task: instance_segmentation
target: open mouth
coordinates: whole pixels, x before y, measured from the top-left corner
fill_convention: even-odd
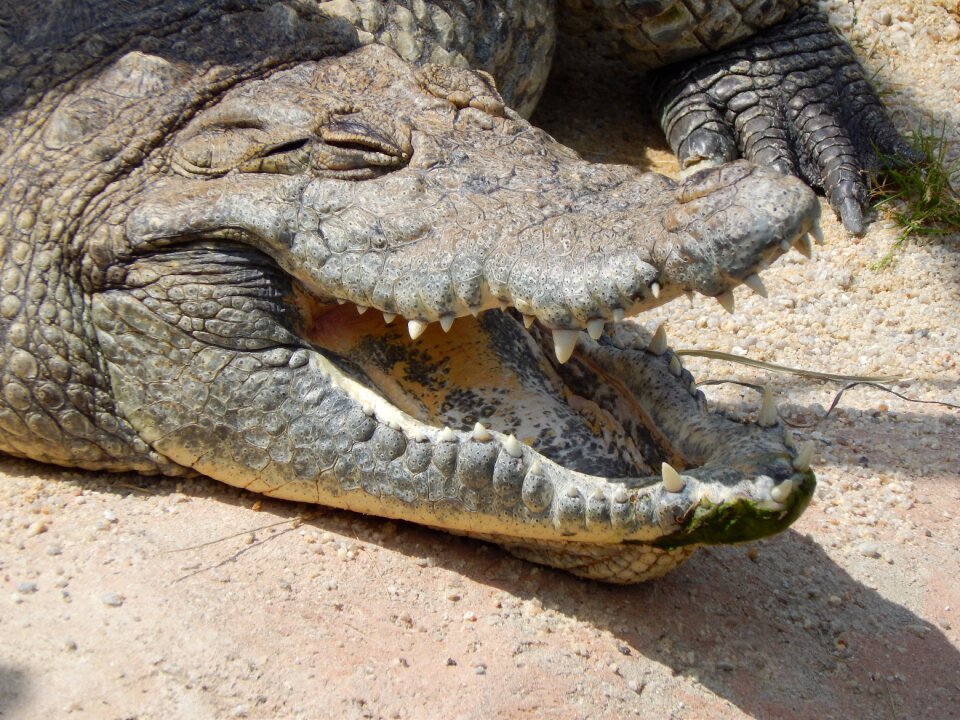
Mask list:
[[[444,528],[497,541],[515,553],[589,575],[600,554],[605,579],[612,580],[609,565],[614,552],[629,581],[637,580],[634,554],[643,554],[653,576],[674,566],[696,544],[753,540],[785,529],[808,504],[815,482],[809,467],[809,451],[796,449],[778,422],[773,400],[765,396],[752,423],[739,423],[707,410],[704,396],[669,346],[662,328],[652,334],[630,321],[607,323],[606,333],[578,333],[574,350],[561,363],[552,333],[513,310],[489,310],[448,323],[411,329],[400,319],[351,304],[311,305],[302,334],[329,361],[325,372],[370,415],[416,442],[458,447],[455,490],[466,505],[481,505],[482,492],[500,493],[502,504],[519,506],[524,523],[523,535],[503,522]],[[504,456],[515,459],[515,469],[502,467]],[[436,501],[443,501],[443,486],[436,488]],[[623,543],[640,545],[633,552]],[[557,533],[569,541],[557,544]]]

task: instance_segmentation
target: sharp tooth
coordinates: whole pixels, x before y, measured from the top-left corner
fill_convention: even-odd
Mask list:
[[[647,351],[658,356],[663,354],[668,348],[668,342],[665,330],[664,325],[660,325],[657,329],[652,339],[647,348]]]
[[[359,315],[363,315],[368,309],[368,307],[363,305],[356,305],[356,308]]]
[[[416,339],[424,333],[428,326],[428,323],[417,320],[408,320],[408,329],[411,339]]]
[[[650,286],[650,290],[653,297],[657,300],[660,296],[661,288],[658,282],[653,282]]]
[[[396,420],[391,420],[386,423],[386,426],[395,431],[400,432],[401,428],[399,424]]]
[[[810,464],[813,459],[814,449],[814,443],[811,440],[802,446],[799,451],[797,457],[793,459],[792,464],[794,469],[802,472],[810,469]]]
[[[590,337],[594,340],[598,340],[603,333],[605,321],[601,318],[595,318],[587,322],[587,331]]]
[[[784,428],[783,439],[783,443],[787,448],[792,450],[796,450],[796,444],[792,433],[788,429]]]
[[[764,298],[768,296],[767,290],[758,274],[751,274],[742,281],[748,287],[756,294]]]
[[[784,502],[789,496],[793,488],[793,481],[790,479],[786,479],[778,485],[772,488],[770,492],[771,498],[778,503]]]
[[[625,310],[622,308],[614,308],[612,311],[612,319],[617,322],[619,322],[623,320],[625,316]]]
[[[625,503],[629,501],[629,495],[625,490],[621,488],[616,491],[613,498],[614,502],[619,503]]]
[[[797,242],[795,246],[798,251],[807,258],[810,259],[813,253],[813,248],[812,241],[809,235],[803,235]]]
[[[783,252],[787,252],[790,250],[791,246],[790,242],[786,240],[782,240],[780,243],[780,247]]]
[[[510,434],[504,442],[503,446],[506,452],[513,458],[520,458],[522,455],[522,448],[520,443],[513,434]]]
[[[493,438],[491,434],[482,423],[478,422],[474,426],[471,437],[474,441],[481,442],[487,442]]]
[[[505,311],[510,308],[509,302],[503,299],[499,299],[499,307],[501,311]]]
[[[778,420],[778,412],[776,403],[774,399],[772,391],[768,388],[764,388],[761,407],[757,417],[757,425],[764,427],[771,427],[777,424]]]
[[[481,306],[470,306],[468,309],[471,314],[473,317],[477,317],[482,309]]]
[[[420,429],[416,429],[412,435],[412,439],[416,442],[420,443],[428,441],[428,437],[424,431]]]
[[[570,358],[574,352],[579,334],[579,330],[554,329],[553,336],[555,344],[555,353],[557,358],[560,363],[566,363]]]
[[[365,415],[369,417],[373,417],[375,412],[374,408],[370,403],[365,403],[362,407],[362,411]]]
[[[674,376],[679,377],[682,373],[682,366],[679,360],[676,355],[672,355],[669,362],[668,369]]]
[[[455,318],[454,314],[447,314],[440,317],[439,320],[441,327],[445,333],[449,331],[453,325]]]
[[[695,397],[697,395],[698,387],[695,380],[692,380],[688,387],[688,391],[691,395]]]
[[[393,313],[383,312],[384,322],[389,325],[394,321],[397,315]]]
[[[531,474],[536,475],[540,473],[542,469],[542,465],[540,459],[535,459],[532,464],[531,464],[527,474],[529,475]]]
[[[825,243],[825,239],[822,228],[818,220],[813,224],[809,231],[809,232],[813,237],[818,245],[822,245]]]
[[[437,436],[437,442],[452,442],[456,441],[456,434],[446,425],[441,432]]]
[[[664,489],[668,492],[677,493],[683,490],[685,484],[683,479],[677,471],[665,461],[662,465],[662,479]]]
[[[337,298],[337,303],[338,305],[342,305],[346,303],[346,301],[345,299]]]
[[[533,324],[537,318],[532,315],[523,314],[523,321],[525,328],[529,329]]]
[[[692,290],[684,290],[684,294],[691,305],[694,303],[695,296]]]
[[[580,497],[580,493],[578,489],[574,486],[569,486],[565,492],[565,494],[567,497],[572,499]]]
[[[733,314],[735,310],[735,300],[732,291],[729,290],[715,297],[717,301],[728,313]]]

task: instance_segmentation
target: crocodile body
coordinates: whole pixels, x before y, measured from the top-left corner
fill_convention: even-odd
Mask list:
[[[264,494],[398,518],[492,540],[525,557],[614,582],[634,582],[667,572],[701,543],[742,541],[779,531],[799,515],[814,489],[808,453],[792,447],[768,402],[748,425],[713,414],[659,331],[651,336],[623,319],[693,290],[726,302],[740,281],[763,291],[755,272],[797,243],[802,248],[820,210],[811,191],[785,167],[763,168],[740,161],[695,172],[683,184],[627,167],[586,163],[523,119],[541,93],[557,41],[626,54],[639,68],[728,44],[797,10],[792,2],[512,2],[235,2],[86,0],[41,17],[11,7],[0,10],[0,452],[59,465],[175,476],[198,473]],[[662,91],[685,165],[712,126],[694,123],[695,97]]]

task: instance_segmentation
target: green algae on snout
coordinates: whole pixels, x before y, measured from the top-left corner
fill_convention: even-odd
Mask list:
[[[774,510],[762,507],[756,500],[744,499],[716,504],[703,500],[685,520],[682,529],[650,544],[666,549],[695,544],[727,544],[755,540],[773,535],[786,529],[800,516],[809,503],[816,485],[816,478],[811,470],[794,473],[791,479],[795,486],[783,508]]]

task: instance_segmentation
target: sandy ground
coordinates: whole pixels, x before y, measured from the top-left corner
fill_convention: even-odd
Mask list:
[[[814,440],[819,486],[814,504],[791,531],[751,546],[701,550],[680,570],[655,583],[629,588],[606,587],[522,562],[491,546],[406,525],[334,511],[269,501],[210,482],[93,475],[0,458],[0,718],[620,718],[848,718],[942,720],[960,715],[960,412],[942,405],[910,403],[872,387],[851,389],[828,418],[822,418],[841,384],[774,375],[731,364],[688,358],[697,379],[735,379],[772,386],[798,438]],[[910,398],[959,404],[960,235],[926,247],[909,246],[884,272],[871,269],[896,237],[880,218],[862,239],[846,236],[825,207],[826,243],[809,262],[794,252],[764,274],[769,300],[737,290],[738,313],[730,317],[710,300],[674,303],[648,322],[666,321],[674,346],[720,350],[784,364],[839,373],[903,375],[893,389]],[[904,128],[928,117],[945,122],[949,139],[958,139],[960,79],[956,3],[865,2],[829,3],[852,34]],[[663,147],[639,153],[650,126],[641,120],[644,104],[615,83],[584,90],[556,84],[539,117],[540,124],[590,157],[669,167]],[[706,386],[710,400],[733,414],[754,414],[759,396],[747,387]]]

